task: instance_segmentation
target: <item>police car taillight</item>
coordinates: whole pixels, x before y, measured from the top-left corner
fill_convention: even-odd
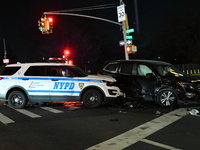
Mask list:
[[[4,77],[0,77],[0,80],[4,79],[2,78]]]

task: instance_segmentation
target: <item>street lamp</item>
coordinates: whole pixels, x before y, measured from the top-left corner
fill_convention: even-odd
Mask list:
[[[7,60],[7,53],[6,48],[5,39],[4,38],[0,38],[2,41],[3,39],[4,52],[4,60],[7,61],[3,63],[8,63]]]

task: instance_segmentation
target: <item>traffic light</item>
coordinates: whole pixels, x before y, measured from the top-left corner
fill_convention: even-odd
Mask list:
[[[137,46],[133,45],[127,45],[126,48],[126,52],[129,54],[137,52]]]
[[[43,33],[42,34],[46,32],[47,31],[46,26],[46,18],[44,17],[42,18],[38,21],[39,30]]]
[[[49,17],[48,19],[47,17],[47,27],[48,33],[52,33],[53,25],[53,18]]]
[[[52,33],[53,25],[53,19],[49,17],[50,18],[42,17],[38,22],[39,29],[42,33],[43,34],[47,34]]]
[[[65,58],[68,58],[70,54],[70,52],[67,48],[65,51],[64,49],[64,54]]]

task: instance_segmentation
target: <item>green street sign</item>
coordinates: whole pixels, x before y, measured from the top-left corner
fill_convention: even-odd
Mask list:
[[[133,37],[131,36],[126,36],[126,39],[133,39]]]
[[[130,33],[134,32],[134,29],[130,29],[126,30],[126,33]]]

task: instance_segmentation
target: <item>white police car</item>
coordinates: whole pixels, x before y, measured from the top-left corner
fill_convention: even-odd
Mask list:
[[[10,64],[6,66],[1,70],[0,75],[0,99],[8,102],[9,106],[16,109],[22,108],[26,106],[27,102],[54,102],[79,101],[83,103],[87,107],[96,107],[100,106],[102,102],[108,102],[121,96],[122,94],[119,88],[112,84],[117,81],[109,76],[105,76],[89,75],[81,69],[73,65],[62,63],[18,63],[16,64]]]

